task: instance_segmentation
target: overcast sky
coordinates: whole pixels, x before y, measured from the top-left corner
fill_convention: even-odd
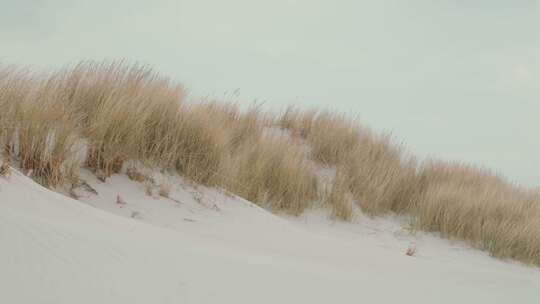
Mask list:
[[[227,1],[187,0],[141,1],[0,0],[0,62],[56,67],[82,59],[128,59],[144,62],[185,83],[194,95],[221,96],[236,91],[242,101],[260,100],[269,108],[281,109],[288,104],[332,108],[358,116],[366,124],[380,130],[390,131],[418,155],[465,161],[492,168],[518,182],[532,186],[540,186],[540,1],[530,0],[431,0],[370,1],[350,0],[277,0],[267,1],[231,0]]]

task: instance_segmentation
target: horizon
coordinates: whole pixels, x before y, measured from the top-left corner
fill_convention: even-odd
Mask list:
[[[0,62],[54,68],[82,59],[125,59],[150,64],[163,74],[183,83],[193,96],[209,96],[234,98],[245,104],[257,99],[271,109],[281,109],[290,104],[306,107],[330,108],[359,117],[363,124],[379,131],[390,131],[418,156],[462,161],[489,168],[520,184],[531,187],[540,187],[540,143],[534,133],[540,126],[536,113],[540,113],[540,38],[535,29],[540,28],[540,4],[532,1],[513,2],[514,6],[484,1],[469,3],[414,1],[406,5],[398,1],[370,2],[339,1],[330,4],[323,1],[276,1],[269,3],[236,0],[226,4],[209,1],[162,1],[154,5],[139,1],[119,1],[102,8],[107,2],[101,0],[90,4],[76,4],[65,1],[43,2],[32,7],[10,0],[0,13],[0,36],[3,43]]]

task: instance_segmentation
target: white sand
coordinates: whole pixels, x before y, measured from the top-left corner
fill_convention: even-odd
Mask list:
[[[196,189],[176,178],[174,184],[179,186],[171,190],[171,199],[145,196],[143,187],[124,176],[115,176],[102,184],[88,174],[83,177],[98,191],[98,195],[84,194],[83,203],[45,189],[15,171],[9,179],[0,178],[0,303],[93,303],[403,303],[540,303],[540,270],[513,262],[500,261],[457,242],[452,242],[424,234],[411,235],[404,227],[404,220],[397,218],[371,219],[360,216],[354,224],[331,222],[321,211],[312,211],[297,219],[276,216],[244,200],[228,196],[219,191],[200,187]],[[404,253],[412,243],[416,243],[417,253],[412,258]],[[118,194],[126,204],[116,204]]]

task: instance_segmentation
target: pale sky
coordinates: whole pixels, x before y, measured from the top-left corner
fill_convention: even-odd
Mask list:
[[[278,110],[289,104],[330,108],[349,113],[376,129],[390,131],[417,155],[464,161],[489,167],[524,185],[540,187],[540,1],[530,0],[412,0],[390,1],[316,0],[230,1],[185,0],[143,1],[0,0],[0,62],[43,67],[57,67],[83,59],[130,59],[150,64],[186,85],[194,95],[229,96],[237,90],[236,98],[244,102],[255,100],[264,101],[266,107]]]

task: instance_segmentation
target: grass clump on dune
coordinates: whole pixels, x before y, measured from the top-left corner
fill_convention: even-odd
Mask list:
[[[231,160],[227,174],[228,187],[234,192],[252,201],[257,202],[277,210],[283,210],[289,213],[297,215],[309,207],[317,195],[317,180],[313,166],[303,157],[303,151],[297,148],[288,140],[280,138],[260,139],[253,141],[247,141],[237,148]]]
[[[256,107],[246,111],[240,111],[237,105],[229,103],[203,102],[187,103],[183,88],[144,65],[129,65],[122,62],[83,62],[50,74],[26,74],[14,68],[2,68],[0,76],[0,103],[3,113],[0,119],[2,126],[1,140],[5,147],[19,144],[16,153],[22,167],[44,185],[51,186],[69,182],[77,176],[77,170],[83,163],[103,180],[112,174],[120,172],[125,161],[131,160],[162,169],[175,171],[196,183],[228,188],[265,206],[271,204],[275,209],[297,214],[314,199],[314,176],[303,158],[296,154],[283,153],[287,148],[286,144],[262,138],[265,121]],[[244,155],[254,161],[247,164],[237,156]],[[252,176],[252,166],[262,168]]]
[[[53,187],[76,182],[79,168],[85,164],[103,180],[121,171],[125,161],[133,161],[154,168],[177,172],[195,183],[222,188],[270,209],[297,215],[318,202],[329,208],[333,217],[344,220],[353,220],[356,206],[371,215],[379,215],[391,212],[409,214],[417,228],[441,233],[445,237],[461,239],[498,257],[515,259],[540,266],[540,193],[519,188],[486,170],[464,165],[431,161],[419,162],[388,135],[376,133],[342,114],[314,109],[305,111],[291,106],[281,116],[263,112],[255,106],[243,111],[237,104],[214,102],[189,102],[182,86],[160,75],[147,66],[120,62],[83,62],[49,74],[38,74],[12,67],[0,66],[0,143],[4,170],[6,161],[17,161],[22,169],[44,185]],[[324,170],[332,173],[327,183],[321,175]],[[167,184],[161,191],[162,196],[168,196]]]
[[[41,75],[32,75],[23,71],[13,70],[10,74],[3,74],[0,86],[0,104],[7,115],[1,117],[2,131],[2,137],[4,157],[12,158],[17,143],[21,168],[44,185],[53,187],[76,176],[80,165],[75,157],[76,153],[75,149],[79,138],[76,114],[73,109],[62,106],[62,101],[64,97],[62,89],[59,87],[60,75],[54,74],[45,77]]]
[[[519,188],[510,184],[500,177],[488,171],[457,163],[439,162],[430,161],[425,163],[422,172],[422,177],[426,185],[421,197],[416,203],[414,210],[417,227],[424,230],[440,232],[443,236],[467,240],[476,247],[487,250],[494,256],[504,258],[511,258],[540,265],[540,193]]]
[[[31,93],[28,98],[20,102],[17,120],[18,139],[20,163],[21,167],[45,185],[54,187],[71,178],[76,178],[80,165],[76,149],[81,134],[77,124],[77,115],[72,109],[65,107],[57,101],[62,99],[62,93],[53,81],[47,81],[36,84],[36,91]]]
[[[27,72],[11,66],[0,66],[0,145],[2,149],[0,150],[4,155],[4,157],[9,157],[12,149],[12,142],[16,129],[16,117],[20,102],[26,99],[26,96],[31,92],[32,86],[27,80],[30,79]]]
[[[420,191],[416,160],[403,151],[402,147],[393,143],[389,136],[377,134],[366,128],[361,127],[358,122],[338,113],[309,111],[303,113],[290,107],[278,120],[280,125],[305,138],[311,148],[310,157],[324,166],[334,167],[338,169],[334,183],[333,189],[330,193],[329,202],[334,201],[336,197],[345,198],[352,194],[355,201],[364,211],[376,215],[391,211],[398,212],[406,211]],[[350,214],[341,214],[346,211],[342,209],[340,218],[352,218]],[[292,118],[297,119],[297,123],[291,122]],[[344,193],[336,193],[337,189]],[[333,202],[330,206],[336,206]]]
[[[229,153],[230,132],[227,128],[223,128],[224,123],[221,117],[217,117],[210,112],[206,111],[204,107],[191,107],[183,113],[174,130],[176,133],[176,162],[175,166],[179,173],[198,183],[211,186],[220,185],[222,170]]]
[[[178,119],[184,92],[181,87],[171,84],[169,80],[160,76],[147,66],[141,65],[127,65],[120,62],[84,62],[73,67],[67,68],[62,72],[67,76],[63,86],[69,97],[65,100],[66,106],[75,109],[81,117],[80,122],[83,127],[84,135],[88,140],[88,148],[87,165],[96,172],[100,172],[106,177],[121,170],[124,159],[135,159],[147,162],[152,161],[163,166],[170,166],[174,161],[175,147],[171,145],[174,139],[169,132],[174,127],[173,122]]]
[[[330,207],[333,217],[339,219],[347,221],[351,220],[353,216],[353,198],[352,194],[350,190],[351,188],[350,179],[346,173],[344,168],[338,168],[335,173],[335,175],[332,182],[327,190],[329,192],[325,194],[324,204]]]
[[[306,113],[289,109],[277,120],[281,126],[290,130],[292,134],[305,138],[312,148],[311,158],[326,166],[336,168],[336,176],[331,182],[325,201],[337,218],[350,219],[352,210],[348,201],[352,195],[354,202],[366,212],[375,215],[393,212],[410,214],[416,228],[428,231],[439,232],[446,237],[465,240],[474,246],[486,250],[496,257],[515,259],[540,266],[540,193],[519,188],[487,170],[462,164],[432,161],[418,162],[399,145],[395,144],[389,136],[376,134],[339,114],[324,112],[313,115],[311,111]]]

